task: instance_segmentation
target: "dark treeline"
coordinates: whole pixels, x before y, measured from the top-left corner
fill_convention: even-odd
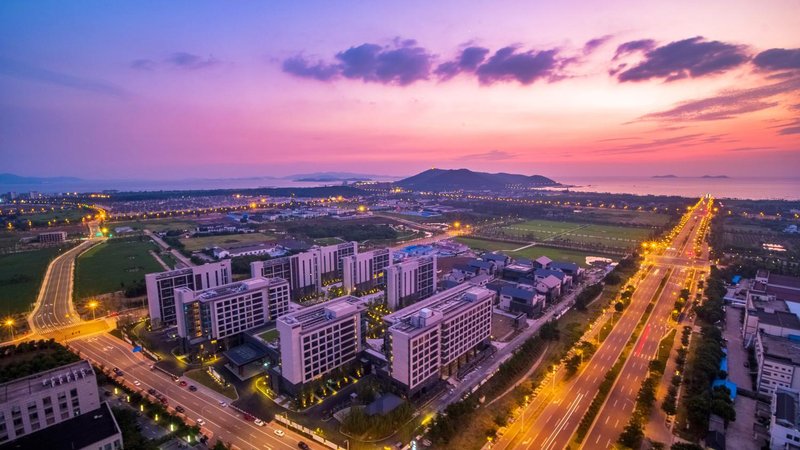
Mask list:
[[[337,196],[354,197],[365,195],[366,191],[350,186],[323,186],[321,187],[293,188],[264,188],[242,189],[223,189],[180,191],[173,190],[162,191],[122,192],[113,194],[106,202],[121,201],[130,201],[153,200],[172,198],[183,198],[217,196],[227,196],[238,194],[249,196],[263,196],[309,198]]]

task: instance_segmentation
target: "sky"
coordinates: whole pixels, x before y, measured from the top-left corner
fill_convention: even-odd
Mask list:
[[[368,1],[270,2],[27,1],[5,0],[0,3],[0,171],[29,176],[73,176],[98,179],[179,179],[199,177],[277,176],[326,170],[405,176],[433,167],[565,176],[648,176],[662,174],[797,177],[800,161],[800,5],[796,0],[759,2],[749,0],[644,2],[638,1]]]

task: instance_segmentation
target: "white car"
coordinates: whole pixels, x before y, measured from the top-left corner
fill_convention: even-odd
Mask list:
[[[134,380],[134,385],[136,386],[140,386],[141,384],[137,379],[135,382]]]
[[[228,404],[226,402],[222,401],[218,403],[220,404],[219,405],[224,408],[228,406]]]
[[[281,437],[285,436],[285,432],[283,430],[279,429],[275,429],[274,432],[275,435]]]
[[[196,421],[197,425],[202,426],[203,426],[207,423],[201,418],[198,418]]]
[[[260,419],[255,419],[254,422],[254,424],[261,427],[265,425],[265,422]]]

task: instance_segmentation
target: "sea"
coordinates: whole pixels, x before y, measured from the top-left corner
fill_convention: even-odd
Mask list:
[[[800,200],[800,178],[764,178],[746,177],[716,178],[685,177],[667,178],[632,177],[570,177],[554,177],[558,182],[569,187],[549,188],[554,191],[566,189],[576,192],[594,192],[618,194],[657,195],[681,196],[694,198],[709,194],[718,198]],[[70,192],[99,192],[107,190],[130,191],[187,190],[264,188],[269,187],[313,187],[343,184],[329,181],[321,182],[303,182],[280,178],[262,177],[235,179],[197,179],[168,181],[140,180],[83,180],[65,183],[16,184],[0,184],[0,193],[12,192],[23,193],[34,191],[45,193]]]

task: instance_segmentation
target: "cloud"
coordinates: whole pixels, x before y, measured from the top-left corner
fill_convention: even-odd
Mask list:
[[[586,42],[583,47],[582,51],[584,55],[588,55],[601,46],[613,38],[613,35],[605,35],[600,37],[592,39]]]
[[[640,51],[649,51],[656,47],[656,42],[651,39],[643,39],[641,40],[629,41],[618,46],[616,50],[615,54],[613,58],[615,60],[620,57],[628,54]]]
[[[663,138],[654,139],[646,142],[635,143],[599,150],[599,152],[610,154],[626,154],[647,153],[657,151],[665,147],[680,144],[683,146],[689,146],[698,145],[704,141],[697,141],[705,135],[701,133],[695,133]]]
[[[553,80],[561,78],[557,70],[566,65],[557,58],[557,50],[529,51],[518,53],[516,47],[508,46],[498,50],[484,63],[477,68],[476,73],[481,84],[490,85],[499,82],[516,81],[524,85],[528,85],[540,79],[548,79]]]
[[[76,76],[54,71],[31,65],[15,60],[0,58],[0,74],[14,78],[58,86],[93,93],[121,98],[126,96],[127,92],[122,88],[118,86],[104,81]]]
[[[648,43],[641,41],[632,41],[639,44],[629,43],[620,46],[615,57],[634,51],[645,50],[645,58],[637,64],[618,73],[617,77],[620,82],[635,81],[642,81],[657,78],[661,78],[668,82],[690,77],[695,78],[722,72],[742,65],[749,59],[745,47],[718,41],[707,41],[700,37],[694,37],[647,50]],[[619,53],[622,47],[624,52]]]
[[[774,150],[778,148],[773,146],[769,146],[767,147],[740,147],[728,149],[727,151],[732,152],[748,152],[767,151]]]
[[[800,134],[800,119],[795,119],[789,123],[782,126],[778,132],[779,135],[789,135]]]
[[[212,56],[205,58],[198,55],[180,51],[174,53],[165,59],[165,63],[181,69],[194,70],[212,67],[220,64],[220,61]]]
[[[319,81],[329,81],[339,75],[340,67],[332,64],[326,64],[321,61],[312,63],[300,56],[297,56],[286,59],[281,66],[284,72],[300,77],[315,79]]]
[[[474,72],[477,68],[485,59],[490,50],[486,48],[474,46],[470,46],[463,49],[459,55],[455,60],[446,62],[441,64],[436,68],[435,73],[442,81],[446,81],[463,72]]]
[[[134,69],[141,70],[153,70],[157,67],[157,62],[150,59],[138,59],[131,62],[130,67]]]
[[[431,69],[433,56],[425,49],[416,45],[416,41],[410,40],[400,41],[396,40],[393,47],[382,47],[376,44],[365,43],[357,47],[353,47],[336,55],[341,64],[341,76],[352,79],[360,79],[365,82],[375,82],[405,86],[417,81],[428,79]]]
[[[499,150],[492,150],[487,152],[481,153],[470,154],[463,156],[459,157],[458,160],[468,160],[473,161],[477,160],[488,161],[497,161],[508,160],[516,158],[517,154]]]
[[[788,49],[776,48],[763,51],[754,57],[753,64],[760,69],[776,71],[781,70],[795,70],[800,69],[800,49]]]
[[[768,85],[747,89],[725,90],[712,97],[684,102],[668,110],[645,115],[639,120],[680,121],[704,121],[730,119],[739,115],[771,108],[780,103],[773,98],[785,94],[800,92],[800,77],[790,79]]]

